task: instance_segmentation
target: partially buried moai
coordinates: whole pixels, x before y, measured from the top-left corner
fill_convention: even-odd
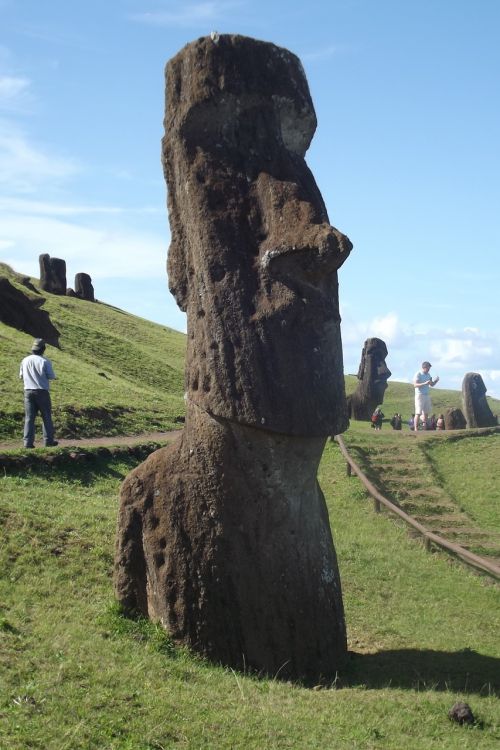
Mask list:
[[[293,54],[274,45],[239,36],[221,35],[216,42],[208,37],[189,44],[167,64],[165,131],[163,153],[172,240],[168,260],[169,286],[180,307],[187,312],[186,419],[182,437],[173,445],[154,453],[127,477],[122,488],[115,562],[115,591],[123,606],[161,621],[173,638],[228,666],[254,669],[267,674],[314,681],[334,675],[346,659],[346,635],[340,582],[326,505],[315,475],[327,436],[342,432],[347,426],[338,302],[337,270],[352,249],[349,240],[330,225],[323,200],[304,158],[317,124],[302,65]]]
[[[386,359],[388,352],[385,342],[378,338],[370,338],[365,341],[362,351],[361,360],[357,375],[358,383],[356,390],[348,398],[349,415],[356,420],[369,421],[376,407],[383,403],[384,394],[387,387],[387,381],[390,377],[391,373],[386,364]]]
[[[497,425],[497,418],[492,412],[486,398],[486,394],[487,390],[482,377],[479,373],[470,372],[465,375],[462,384],[462,397],[465,417],[468,428],[488,427]]]

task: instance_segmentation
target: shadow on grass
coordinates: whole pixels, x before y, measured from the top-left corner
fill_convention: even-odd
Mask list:
[[[381,651],[370,655],[350,651],[350,663],[346,674],[342,682],[345,687],[364,686],[370,689],[379,689],[385,687],[396,687],[415,690],[447,690],[486,695],[500,695],[500,659],[484,655],[468,649],[455,652],[409,649]]]

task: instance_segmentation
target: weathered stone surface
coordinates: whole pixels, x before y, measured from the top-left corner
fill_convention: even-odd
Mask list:
[[[248,427],[223,419],[215,419],[193,404],[189,404],[185,429],[179,443],[158,451],[127,477],[122,490],[115,577],[116,592],[127,609],[138,610],[163,623],[174,639],[185,642],[208,657],[237,668],[252,668],[285,677],[306,678],[317,682],[320,675],[333,675],[345,659],[345,631],[340,584],[325,502],[315,475],[326,439],[292,437]]]
[[[75,297],[77,296],[75,292],[72,288],[68,287],[66,291],[66,296],[71,297]]]
[[[369,338],[364,343],[357,377],[359,382],[355,391],[348,398],[348,407],[349,415],[356,420],[369,421],[376,407],[383,403],[384,394],[387,387],[387,380],[392,375],[385,362],[388,352],[385,342],[378,338]]]
[[[42,296],[35,299],[28,296],[11,284],[7,278],[0,276],[0,321],[32,336],[42,338],[48,343],[54,346],[59,346],[59,332],[52,323],[48,312],[39,308],[45,300]]]
[[[65,295],[67,286],[66,275],[66,264],[64,260],[57,258],[51,258],[49,254],[41,254],[39,257],[40,271],[40,287],[44,290],[51,293],[59,295]]]
[[[323,199],[303,158],[317,123],[303,69],[295,55],[274,45],[224,34],[216,45],[207,37],[184,48],[167,66],[167,104],[162,158],[168,184],[169,214],[172,239],[168,259],[169,286],[180,307],[187,312],[188,332],[186,382],[187,397],[209,412],[242,423],[298,435],[322,435],[342,432],[347,427],[336,272],[352,248],[348,239],[330,225]]]
[[[452,407],[445,411],[444,415],[445,425],[445,429],[447,430],[466,429],[466,421],[462,411],[458,408]]]
[[[456,722],[460,724],[474,724],[475,720],[474,716],[470,707],[467,703],[460,701],[455,703],[449,711],[448,716],[451,720]]]
[[[187,415],[181,441],[154,454],[127,478],[122,489],[115,563],[115,588],[118,599],[129,609],[137,609],[164,624],[174,638],[223,663],[287,677],[315,680],[333,675],[346,659],[346,638],[340,582],[325,503],[315,476],[326,437],[347,428],[336,272],[352,248],[348,239],[330,225],[323,200],[303,158],[317,124],[303,70],[296,56],[273,45],[238,36],[221,35],[217,43],[206,37],[188,45],[168,63],[163,161],[167,183],[172,241],[168,258],[169,286],[188,321],[186,372]]]
[[[464,413],[468,428],[488,427],[497,425],[497,418],[492,412],[486,398],[486,388],[483,380],[480,374],[471,372],[465,375],[462,385],[462,397]]]
[[[84,300],[95,302],[94,293],[94,289],[92,283],[91,277],[86,273],[78,273],[75,277],[75,296],[76,296]]]

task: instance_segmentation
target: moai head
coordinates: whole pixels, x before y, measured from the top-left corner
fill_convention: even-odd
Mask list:
[[[39,257],[40,273],[40,287],[44,290],[51,293],[61,295],[66,295],[67,284],[66,275],[66,263],[63,259],[55,258],[51,258],[49,254],[41,254]]]
[[[187,312],[188,341],[186,365],[186,397],[212,415],[291,435],[328,435],[341,432],[347,427],[338,298],[337,270],[353,248],[349,240],[330,225],[324,202],[304,157],[316,127],[316,119],[304,72],[298,59],[284,48],[240,36],[222,35],[216,40],[206,37],[187,45],[166,67],[166,106],[163,157],[172,237],[168,261],[169,286],[181,309]]]
[[[360,365],[357,376],[359,381],[361,381],[363,395],[368,400],[378,403],[382,403],[387,385],[387,381],[391,375],[391,371],[387,367],[385,360],[388,354],[387,346],[384,341],[378,338],[369,338],[365,342],[362,352]]]
[[[75,295],[80,298],[89,301],[95,301],[94,294],[94,290],[91,278],[89,274],[85,273],[79,273],[75,275]]]
[[[481,375],[477,373],[467,373],[464,377],[462,385],[462,393],[463,405],[468,428],[495,426],[497,423],[497,419],[492,413],[486,398],[486,394],[487,390]]]

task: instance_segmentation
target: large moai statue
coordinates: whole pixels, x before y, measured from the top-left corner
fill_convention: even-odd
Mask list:
[[[85,273],[79,273],[75,275],[75,296],[81,299],[94,302],[95,300],[94,294],[94,290],[91,278],[89,274]]]
[[[42,254],[39,256],[40,274],[40,287],[46,291],[58,295],[66,295],[67,284],[66,275],[66,263],[63,259],[55,258],[51,258],[49,254]]]
[[[115,592],[126,610],[137,610],[162,623],[173,637],[216,661],[237,668],[247,668],[282,677],[316,681],[334,675],[346,659],[346,636],[340,580],[326,505],[317,480],[317,469],[327,437],[344,431],[348,423],[344,388],[337,271],[353,247],[347,238],[330,225],[325,205],[304,157],[317,123],[303,68],[293,53],[274,45],[239,36],[221,35],[216,41],[205,37],[184,47],[167,65],[165,132],[162,149],[172,237],[168,260],[169,286],[181,309],[187,312],[186,419],[182,436],[175,444],[154,453],[127,477],[122,487],[115,560]]]
[[[487,401],[486,396],[487,389],[480,374],[472,372],[465,374],[462,385],[462,397],[464,413],[468,428],[488,427],[497,425],[497,418],[492,412]]]
[[[348,406],[349,416],[359,421],[369,421],[376,407],[383,403],[384,394],[387,387],[387,381],[391,375],[385,361],[388,354],[387,346],[384,341],[378,338],[370,338],[365,341],[362,351],[361,360],[357,376],[359,382],[355,390],[348,398]]]

